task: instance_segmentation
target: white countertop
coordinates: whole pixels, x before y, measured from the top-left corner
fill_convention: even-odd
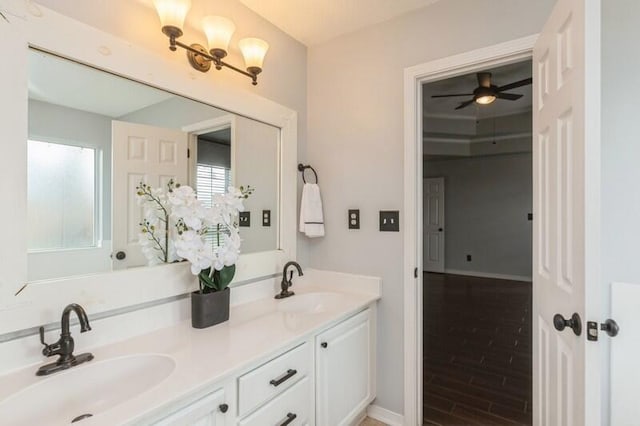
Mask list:
[[[121,424],[133,422],[172,402],[194,396],[216,383],[253,366],[259,361],[282,352],[321,330],[361,310],[380,298],[380,289],[364,289],[347,285],[335,286],[303,284],[296,285],[294,290],[298,295],[315,292],[338,292],[342,294],[338,302],[324,313],[295,313],[278,311],[277,306],[280,301],[270,298],[232,307],[229,321],[206,329],[193,329],[189,320],[177,325],[101,347],[95,347],[91,351],[95,357],[93,361],[73,368],[68,371],[86,368],[102,360],[145,353],[166,354],[175,360],[175,369],[167,378],[151,389],[109,410],[82,421],[83,425]],[[35,376],[36,365],[0,377],[0,402],[28,387],[48,379]],[[0,413],[3,424],[7,424],[7,418]],[[84,348],[76,348],[76,353],[82,353]],[[62,371],[49,377],[67,373]]]

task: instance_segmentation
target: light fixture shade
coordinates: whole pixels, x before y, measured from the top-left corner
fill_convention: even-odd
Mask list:
[[[160,19],[162,28],[175,28],[179,29],[181,34],[183,29],[185,18],[191,6],[191,0],[154,0],[154,4]]]
[[[475,101],[476,103],[486,105],[491,103],[495,101],[496,97],[493,95],[484,95],[476,98]]]
[[[245,38],[239,41],[239,45],[245,61],[246,69],[250,72],[257,74],[262,70],[264,58],[269,47],[268,43],[263,40],[256,38]]]
[[[226,53],[228,49],[229,42],[236,28],[233,22],[225,17],[217,16],[205,16],[202,20],[202,25],[208,40],[208,46],[210,51],[222,50]]]

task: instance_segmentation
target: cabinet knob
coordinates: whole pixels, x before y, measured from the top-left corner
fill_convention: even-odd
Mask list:
[[[326,342],[322,342],[321,345],[322,348],[326,348],[328,347],[328,343]]]
[[[219,404],[219,408],[220,412],[225,413],[227,412],[229,407],[228,404],[224,403],[220,405]]]

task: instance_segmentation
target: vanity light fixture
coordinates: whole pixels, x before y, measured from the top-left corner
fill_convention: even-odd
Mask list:
[[[262,70],[264,58],[269,47],[268,43],[258,38],[244,38],[239,41],[239,46],[245,61],[246,71],[236,67],[222,60],[227,54],[229,43],[236,27],[231,20],[220,16],[207,16],[202,19],[202,26],[208,41],[208,50],[203,46],[196,43],[189,45],[181,43],[177,39],[183,35],[184,20],[191,6],[191,0],[153,0],[160,19],[163,33],[169,37],[169,50],[176,51],[178,46],[186,50],[190,65],[197,70],[203,72],[209,71],[212,63],[218,71],[226,67],[247,76],[252,79],[252,84],[257,86],[257,76]]]

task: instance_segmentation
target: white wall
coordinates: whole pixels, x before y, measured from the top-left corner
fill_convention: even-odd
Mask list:
[[[612,282],[640,283],[640,263],[638,259],[638,241],[640,237],[640,192],[637,187],[640,180],[640,168],[637,163],[640,158],[640,123],[636,111],[640,94],[640,57],[637,53],[637,42],[640,37],[640,3],[636,0],[618,0],[614,2],[602,0],[602,122],[601,165],[602,181],[601,192],[602,212],[601,216],[602,296],[603,306],[610,306],[610,286]],[[603,395],[609,395],[609,376],[605,376],[602,391]],[[609,413],[608,408],[603,411],[603,424],[608,423]],[[609,353],[605,350],[604,366],[609,366]],[[640,354],[627,354],[637,360]],[[609,345],[609,339],[604,338],[602,344]],[[640,301],[636,301],[636,306],[640,306]],[[620,324],[622,330],[626,325]],[[611,344],[616,344],[612,338]]]
[[[527,214],[532,211],[532,154],[511,154],[491,156],[455,159],[437,159],[424,162],[424,177],[445,177],[445,269],[450,270],[508,275],[531,278],[532,245],[532,222],[527,219]],[[472,262],[466,260],[467,253],[472,255]]]
[[[539,32],[555,0],[449,0],[438,2],[426,8],[311,48],[308,53],[308,137],[307,158],[319,175],[325,209],[326,237],[308,241],[310,264],[317,268],[366,274],[383,277],[383,295],[379,310],[378,345],[378,404],[397,413],[403,413],[403,318],[402,263],[403,233],[378,233],[378,210],[402,208],[403,201],[403,69],[407,67]],[[348,208],[361,208],[361,230],[347,230],[347,212]]]

